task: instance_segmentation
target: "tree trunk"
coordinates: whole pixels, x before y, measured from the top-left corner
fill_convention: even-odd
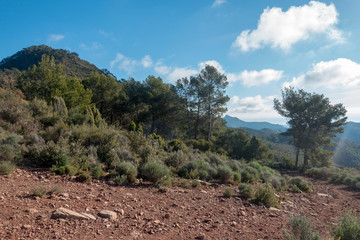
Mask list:
[[[296,152],[296,157],[295,166],[297,169],[298,165],[299,155],[300,149],[301,148],[297,147]]]
[[[308,151],[306,148],[304,151],[304,166],[305,168],[308,167]]]

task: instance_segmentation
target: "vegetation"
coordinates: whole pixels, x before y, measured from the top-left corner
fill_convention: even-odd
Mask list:
[[[290,233],[283,229],[284,237],[289,240],[294,240],[298,239],[303,240],[320,240],[320,238],[319,233],[314,233],[312,229],[312,225],[307,218],[303,217],[298,217],[294,216],[290,218],[290,223],[291,231]]]
[[[273,189],[270,185],[266,184],[265,184],[258,187],[257,188],[254,195],[253,202],[257,204],[263,204],[267,207],[279,207],[279,203],[277,198]]]
[[[313,166],[327,166],[329,163],[331,152],[323,147],[331,147],[332,145],[331,139],[336,135],[333,134],[343,132],[343,126],[345,123],[347,118],[345,117],[346,111],[342,104],[331,105],[330,100],[323,95],[307,93],[303,90],[296,91],[292,88],[285,88],[282,92],[282,101],[275,99],[274,102],[275,108],[279,114],[289,119],[287,123],[291,127],[283,134],[291,136],[291,140],[296,149],[296,158],[295,165],[297,168],[300,151],[303,150],[304,160],[304,167],[309,167],[309,160]]]
[[[231,188],[227,188],[224,190],[223,197],[226,198],[231,198],[233,196],[233,192]]]
[[[337,227],[332,228],[332,235],[335,239],[350,240],[356,239],[360,239],[360,216],[354,214],[350,212],[346,212],[339,220],[339,223]]]

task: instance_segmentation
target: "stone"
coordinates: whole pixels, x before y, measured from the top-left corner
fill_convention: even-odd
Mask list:
[[[330,195],[322,193],[317,193],[318,196],[325,197],[332,197]]]
[[[39,213],[38,212],[38,210],[33,208],[31,208],[24,211],[27,212],[31,214]]]
[[[99,212],[101,213],[98,213],[99,216],[103,218],[107,218],[111,220],[113,220],[117,219],[117,214],[115,212],[107,210],[103,210],[101,211]]]
[[[33,227],[30,225],[24,225],[23,224],[22,229],[31,229]]]
[[[234,227],[238,224],[234,221],[233,221],[229,224]]]
[[[93,215],[80,213],[74,211],[61,207],[59,208],[53,212],[51,218],[55,219],[59,218],[66,219],[70,219],[87,220],[94,220],[96,219]]]
[[[278,212],[281,211],[281,210],[274,207],[270,207],[269,209],[270,211],[274,211]]]
[[[67,193],[63,193],[59,196],[61,196],[65,198],[69,198],[69,194]]]

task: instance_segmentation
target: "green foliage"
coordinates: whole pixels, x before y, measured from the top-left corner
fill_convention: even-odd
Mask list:
[[[331,105],[330,100],[322,95],[312,93],[308,93],[303,90],[295,91],[292,87],[286,88],[282,91],[282,101],[274,99],[275,108],[279,114],[289,119],[287,123],[290,127],[285,133],[285,135],[291,136],[292,142],[298,151],[296,159],[298,158],[300,150],[302,150],[304,154],[304,167],[309,167],[309,160],[315,166],[327,166],[329,163],[331,152],[324,150],[324,147],[331,147],[332,145],[331,139],[334,138],[335,134],[343,131],[342,125],[344,125],[347,118],[345,117],[346,111],[345,107],[341,104]],[[298,167],[298,161],[294,164]]]
[[[226,198],[231,198],[233,196],[233,192],[231,188],[227,188],[224,190],[223,197]]]
[[[245,183],[240,183],[239,187],[238,188],[240,196],[245,197],[247,199],[252,199],[254,196],[254,191],[252,186],[251,185],[243,184]]]
[[[114,178],[113,182],[114,180],[115,185],[122,186],[127,184],[128,183],[128,179],[126,175],[118,175]]]
[[[59,195],[63,193],[63,189],[59,186],[57,185],[53,187],[54,188],[49,189],[47,193],[50,195]]]
[[[230,167],[226,166],[221,166],[217,168],[217,171],[218,177],[222,183],[226,183],[230,182],[233,178],[233,173]]]
[[[69,165],[62,166],[58,166],[54,165],[51,169],[54,173],[59,175],[63,175],[68,174],[66,175],[74,176],[78,173],[78,169],[76,167]]]
[[[289,184],[292,185],[298,186],[296,187],[302,191],[310,193],[311,192],[310,183],[308,182],[304,179],[300,177],[294,177],[296,178],[292,178],[289,180]]]
[[[129,162],[120,162],[116,168],[116,173],[120,176],[126,176],[127,182],[131,183],[135,183],[137,175],[137,170],[135,166]],[[118,184],[121,185],[123,184]]]
[[[83,172],[79,174],[76,179],[78,180],[76,181],[83,182],[88,182],[92,180],[92,179],[91,175],[85,172]]]
[[[290,184],[292,185],[289,185],[289,190],[296,193],[301,193],[302,192],[297,185],[294,184]]]
[[[264,185],[260,185],[256,190],[254,195],[253,202],[257,204],[263,204],[267,207],[279,207],[279,205],[277,197],[275,195],[273,188],[267,184],[262,184]]]
[[[185,146],[186,147],[184,143],[182,141],[178,140],[173,140],[169,142],[168,143],[168,148],[172,151],[174,151],[185,150]]]
[[[290,222],[291,232],[289,233],[285,230],[283,230],[284,236],[287,240],[298,240],[296,239],[305,240],[320,240],[320,238],[319,233],[314,233],[312,230],[312,224],[304,217],[296,217],[294,216],[290,218]]]
[[[104,173],[100,165],[94,165],[90,167],[90,171],[92,176],[94,179],[98,179],[102,177],[104,174]]]
[[[253,183],[259,180],[259,173],[257,169],[250,166],[247,166],[241,170],[241,176],[242,182],[249,183]]]
[[[238,183],[241,182],[241,174],[237,172],[233,172],[233,178],[234,182]]]
[[[186,178],[191,179],[195,179],[208,180],[210,179],[215,176],[213,174],[217,174],[217,172],[212,174],[211,174],[211,170],[212,168],[208,166],[205,162],[206,161],[199,159],[201,160],[192,161],[182,165],[179,169],[178,172],[178,176]]]
[[[15,165],[12,163],[8,161],[0,161],[0,175],[7,175],[13,172],[15,168]]]
[[[336,239],[347,240],[351,240],[360,239],[360,216],[354,214],[350,212],[346,212],[339,220],[339,222],[338,226],[333,228],[332,231],[332,236]]]
[[[129,132],[134,131],[132,132],[136,131],[136,125],[134,121],[131,121],[130,125],[129,126],[128,131],[131,131]]]
[[[34,196],[41,197],[48,193],[48,189],[45,186],[39,185],[37,186],[36,186],[30,190],[30,193]]]
[[[148,162],[140,168],[140,172],[143,177],[151,182],[155,183],[159,181],[164,178],[168,178],[170,176],[170,172],[167,166],[164,165],[160,163],[154,162]]]

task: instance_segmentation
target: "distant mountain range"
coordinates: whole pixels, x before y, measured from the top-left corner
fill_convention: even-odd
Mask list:
[[[228,115],[227,114],[224,118],[227,122],[227,124],[225,124],[229,127],[236,128],[249,128],[259,130],[266,129],[270,129],[282,132],[287,130],[288,129],[284,126],[278,124],[274,124],[267,122],[246,122],[239,119],[235,117],[232,117]]]

